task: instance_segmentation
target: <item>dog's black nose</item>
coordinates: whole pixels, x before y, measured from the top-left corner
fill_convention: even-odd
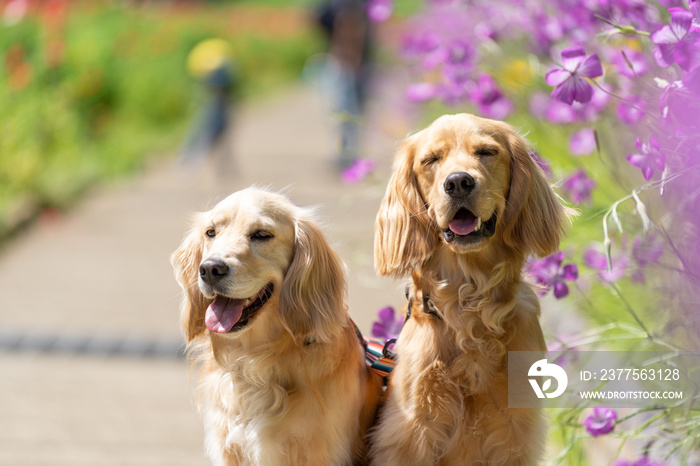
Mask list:
[[[200,264],[199,271],[201,279],[209,284],[214,284],[219,281],[229,273],[229,266],[221,260],[215,259],[207,259]]]
[[[444,189],[445,193],[454,198],[462,198],[471,192],[475,185],[475,180],[471,175],[466,172],[456,172],[447,176],[444,183]]]

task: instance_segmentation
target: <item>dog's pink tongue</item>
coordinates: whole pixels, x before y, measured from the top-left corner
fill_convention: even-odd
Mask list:
[[[228,333],[240,318],[242,314],[244,300],[238,300],[221,297],[217,297],[209,306],[206,311],[205,318],[205,324],[210,331],[217,333]]]
[[[456,234],[462,236],[467,235],[472,232],[473,232],[477,225],[478,219],[472,215],[458,218],[456,217],[450,221],[448,225],[450,230]]]

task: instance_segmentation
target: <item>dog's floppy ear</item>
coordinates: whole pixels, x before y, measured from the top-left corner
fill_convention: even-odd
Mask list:
[[[186,341],[189,343],[196,337],[205,330],[205,314],[208,303],[200,291],[198,285],[199,266],[202,258],[202,235],[198,228],[193,228],[186,237],[180,246],[170,258],[175,271],[175,277],[185,293],[182,306],[181,323]]]
[[[280,313],[289,331],[295,336],[325,342],[329,341],[341,326],[346,312],[345,306],[346,286],[343,263],[337,253],[331,248],[319,227],[309,218],[301,218],[296,220],[294,251],[293,259],[284,277],[280,298]]]
[[[576,215],[574,210],[562,206],[546,179],[544,173],[531,156],[527,142],[511,129],[507,131],[508,143],[511,156],[511,178],[506,207],[503,218],[504,231],[503,235],[505,243],[526,256],[532,253],[542,257],[557,251],[567,223],[567,216]]]
[[[435,235],[429,230],[430,220],[427,214],[427,207],[419,191],[416,178],[413,172],[413,163],[415,155],[415,145],[410,137],[401,146],[395,157],[393,172],[376,218],[374,242],[374,258],[375,268],[380,275],[388,275],[398,278],[410,273],[430,257],[435,247]]]

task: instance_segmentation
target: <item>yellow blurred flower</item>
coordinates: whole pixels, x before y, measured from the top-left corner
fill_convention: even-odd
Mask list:
[[[493,77],[507,90],[516,91],[528,87],[533,83],[535,76],[535,71],[529,61],[522,59],[517,59],[510,62],[504,67],[500,73]]]
[[[187,67],[190,74],[197,78],[201,78],[209,74],[220,67],[225,66],[231,58],[232,54],[230,45],[225,40],[215,38],[203,41],[196,45],[189,54],[187,58]]]

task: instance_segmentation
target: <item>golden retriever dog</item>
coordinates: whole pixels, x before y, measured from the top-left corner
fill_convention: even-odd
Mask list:
[[[376,465],[528,465],[536,463],[544,447],[544,420],[538,409],[508,409],[507,351],[545,351],[545,343],[539,321],[540,307],[534,291],[522,280],[521,269],[529,254],[544,256],[557,250],[569,212],[559,202],[540,169],[529,154],[527,143],[507,124],[466,114],[444,115],[422,131],[406,139],[396,155],[393,173],[376,219],[375,230],[375,266],[379,274],[397,277],[411,276],[409,292],[411,315],[406,321],[396,346],[398,365],[392,375],[387,403],[371,438],[371,455]]]
[[[361,460],[366,451],[365,433],[373,417],[380,388],[368,374],[364,360],[364,352],[347,313],[345,270],[340,258],[331,248],[308,210],[294,205],[284,196],[253,187],[232,194],[209,211],[197,215],[192,229],[172,258],[177,280],[185,292],[182,320],[185,338],[197,355],[199,374],[198,398],[205,426],[207,453],[215,465],[348,465]]]

